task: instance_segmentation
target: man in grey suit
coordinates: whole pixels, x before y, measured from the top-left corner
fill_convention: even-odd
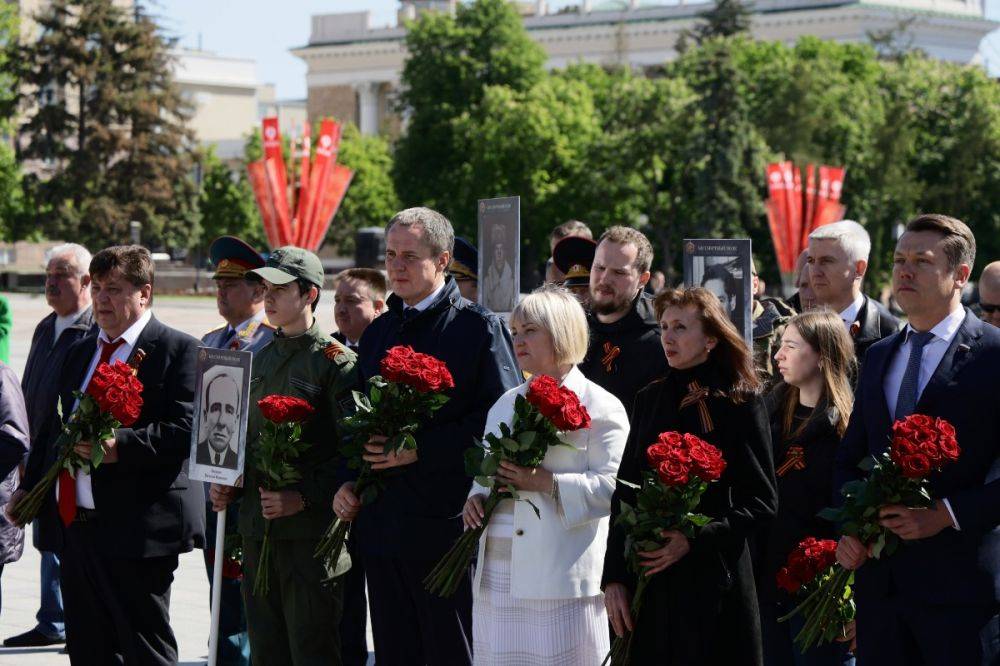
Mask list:
[[[42,424],[54,419],[58,394],[58,380],[67,350],[94,326],[88,269],[91,258],[90,251],[79,245],[70,243],[53,247],[47,254],[46,279],[46,299],[53,311],[38,324],[34,332],[21,384],[26,401],[32,448],[52,446],[53,441],[42,441],[37,435],[42,429]],[[50,645],[65,642],[65,636],[59,560],[55,553],[41,549],[41,603],[36,616],[37,624],[33,629],[5,640],[4,647],[32,647]],[[35,546],[39,548],[37,522],[33,534]]]

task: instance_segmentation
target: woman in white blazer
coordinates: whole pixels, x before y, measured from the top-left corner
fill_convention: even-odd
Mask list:
[[[541,465],[533,470],[504,462],[497,473],[497,481],[513,486],[539,509],[540,518],[527,502],[503,501],[494,512],[479,547],[478,563],[473,584],[473,662],[480,666],[507,664],[566,664],[598,666],[609,649],[608,621],[600,587],[612,494],[629,427],[626,412],[619,399],[584,377],[576,366],[584,358],[588,343],[588,327],[583,309],[569,291],[549,287],[534,292],[519,303],[511,314],[510,325],[520,368],[532,375],[550,375],[577,394],[591,417],[590,428],[564,434],[561,439],[572,447],[551,447]],[[499,432],[499,424],[512,421],[515,397],[526,393],[529,381],[501,396],[487,415],[486,432]],[[480,526],[487,489],[474,483],[462,516],[467,529]]]

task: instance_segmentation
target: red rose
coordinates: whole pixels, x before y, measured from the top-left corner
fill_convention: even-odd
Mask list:
[[[670,446],[671,447],[678,447],[683,445],[684,441],[683,437],[680,433],[673,431],[661,433],[659,436],[658,441]]]
[[[953,462],[957,460],[960,454],[960,449],[954,436],[943,436],[938,443],[938,449],[943,462]]]
[[[589,428],[591,422],[589,414],[584,406],[577,399],[567,400],[561,405],[559,416],[561,421],[557,424],[557,428],[562,431],[572,431]]]
[[[916,479],[923,478],[929,475],[933,468],[932,462],[927,456],[922,453],[916,453],[903,457],[898,463],[903,476]]]
[[[719,479],[726,467],[726,463],[720,451],[715,447],[703,441],[700,445],[692,448],[690,452],[691,461],[696,475],[705,482],[711,482]]]
[[[658,467],[660,463],[668,459],[673,448],[663,442],[657,442],[647,448],[646,453],[648,464],[654,469]]]
[[[949,437],[954,438],[956,434],[955,428],[946,420],[942,418],[937,418],[935,421],[935,427],[940,434],[944,437]]]
[[[660,480],[664,485],[671,486],[679,486],[688,483],[688,469],[686,465],[676,461],[669,460],[661,463],[657,469],[657,473]]]
[[[790,594],[795,594],[800,589],[801,585],[797,579],[797,578],[792,575],[788,567],[781,567],[776,576],[776,580],[778,587],[786,591]]]
[[[308,401],[295,397],[272,394],[258,401],[257,404],[261,411],[264,418],[275,423],[301,422],[306,420],[314,414],[315,410]]]

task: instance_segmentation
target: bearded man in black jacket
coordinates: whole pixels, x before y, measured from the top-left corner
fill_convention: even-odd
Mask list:
[[[653,253],[651,243],[641,232],[625,226],[615,226],[608,229],[599,240],[590,274],[591,311],[588,316],[591,338],[587,356],[579,367],[585,376],[616,396],[630,413],[636,393],[651,381],[663,375],[668,367],[660,345],[659,325],[652,306],[652,298],[643,291],[649,279]]]

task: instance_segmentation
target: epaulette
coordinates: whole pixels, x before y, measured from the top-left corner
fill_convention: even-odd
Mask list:
[[[204,334],[201,338],[202,340],[206,337],[221,330],[225,328],[229,324],[223,323],[216,327],[211,329]]]

